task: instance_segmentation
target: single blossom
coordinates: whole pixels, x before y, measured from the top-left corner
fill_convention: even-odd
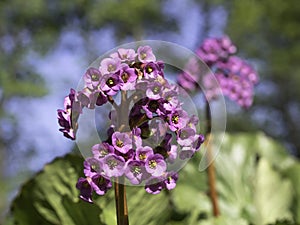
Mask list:
[[[119,90],[120,90],[123,83],[118,74],[108,74],[103,76],[100,82],[100,87],[103,92],[110,96],[116,95]]]
[[[110,177],[119,177],[123,175],[124,174],[125,166],[125,161],[123,157],[115,155],[116,154],[109,154],[103,158],[101,162],[102,164],[102,168],[105,175],[105,176]]]
[[[101,73],[98,69],[91,67],[86,72],[84,76],[85,86],[90,89],[97,89],[100,83]]]
[[[85,201],[88,202],[92,203],[92,195],[93,189],[90,183],[91,182],[91,178],[84,178],[80,177],[78,180],[77,185],[76,183],[76,188],[79,189],[80,193],[80,198]]]
[[[156,58],[152,51],[151,47],[149,46],[142,46],[140,47],[139,47],[137,51],[138,55],[138,57],[139,61],[143,63],[152,62],[156,60]]]
[[[91,178],[91,186],[96,193],[96,194],[100,195],[104,195],[112,186],[111,180],[99,174],[95,175]]]
[[[167,169],[167,165],[165,161],[163,156],[159,154],[153,154],[155,155],[150,155],[147,159],[145,163],[145,167],[147,172],[151,174],[152,176],[157,177],[161,176],[166,170]]]
[[[171,171],[169,172],[165,175],[166,179],[165,178],[164,182],[166,189],[171,190],[175,188],[176,187],[176,183],[178,179],[178,174],[175,172]]]
[[[151,194],[158,194],[164,189],[165,185],[161,178],[159,178],[153,177],[155,178],[151,178],[146,182],[145,187],[146,192],[147,192]]]
[[[99,159],[103,158],[107,155],[111,153],[114,153],[114,147],[105,142],[102,142],[102,143],[94,145],[92,148],[92,151],[94,158]]]
[[[137,55],[137,54],[134,49],[127,49],[121,48],[117,50],[118,51],[110,55],[113,58],[118,58],[122,61],[120,62],[133,62],[135,59]]]
[[[126,170],[125,171],[125,175],[131,183],[132,184],[136,185],[139,184],[148,177],[147,173],[145,169],[145,164],[143,161],[135,160],[131,160],[127,162]]]
[[[136,160],[146,162],[146,161],[148,158],[148,157],[153,155],[154,153],[152,148],[148,146],[144,146],[146,147],[140,147],[136,149],[136,157],[135,155]]]
[[[101,62],[99,70],[103,75],[108,74],[112,74],[117,72],[120,68],[121,64],[121,60],[117,58],[106,58],[101,61]]]
[[[132,140],[128,134],[127,133],[115,132],[112,136],[112,143],[115,149],[120,152],[125,154],[126,153],[132,148]]]
[[[134,69],[129,67],[128,65],[123,65],[119,73],[120,75],[121,81],[122,79],[123,85],[121,86],[121,90],[125,90],[123,91],[129,90],[133,90],[135,89],[135,85],[137,77],[137,76]]]
[[[98,159],[94,158],[87,158],[84,162],[84,173],[86,177],[94,177],[92,176],[99,174],[97,173],[101,173],[101,169],[100,162]]]

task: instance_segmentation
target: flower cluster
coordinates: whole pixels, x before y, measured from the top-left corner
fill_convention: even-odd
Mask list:
[[[214,74],[219,84],[224,95],[236,102],[242,107],[247,108],[253,103],[253,91],[254,87],[258,82],[258,76],[256,72],[249,64],[239,57],[235,56],[237,49],[232,43],[230,39],[226,36],[221,38],[209,38],[205,40],[195,53],[207,64]],[[200,77],[201,70],[196,59],[192,57],[186,65],[186,72],[179,75],[178,82],[182,87],[188,90],[195,90],[198,86],[199,82],[203,83],[206,90],[206,96],[208,100],[214,99],[220,94],[221,94],[211,76],[206,76]]]
[[[183,103],[179,101],[179,90],[177,85],[168,82],[164,76],[164,62],[156,60],[156,57],[149,46],[142,46],[137,49],[120,49],[101,61],[98,68],[89,68],[84,75],[84,88],[77,92],[72,89],[70,95],[66,97],[65,110],[58,110],[58,118],[61,130],[68,138],[74,139],[77,128],[77,121],[79,114],[83,113],[83,107],[93,109],[106,103],[112,104],[113,108],[109,114],[110,126],[107,132],[107,139],[94,145],[91,150],[93,156],[84,161],[84,171],[85,177],[79,178],[76,186],[80,191],[80,197],[87,201],[92,202],[92,192],[103,195],[112,187],[112,182],[117,178],[133,185],[143,185],[148,193],[157,194],[163,189],[173,189],[176,185],[178,175],[174,165],[179,162],[184,162],[193,156],[204,140],[204,136],[197,133],[198,118],[194,115],[190,116],[182,107]]]

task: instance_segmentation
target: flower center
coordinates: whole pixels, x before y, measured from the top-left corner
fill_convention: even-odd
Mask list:
[[[108,160],[107,163],[107,164],[111,170],[115,168],[118,164],[116,160],[110,159],[112,160]]]
[[[115,83],[113,79],[114,78],[109,78],[106,83],[109,87],[110,87],[114,86],[114,82]]]
[[[108,70],[110,72],[114,71],[116,68],[113,64],[109,64],[108,67],[107,71]]]
[[[100,151],[100,155],[103,157],[107,155],[108,153],[108,151],[104,149],[101,149]]]
[[[160,89],[160,87],[156,86],[153,88],[153,92],[156,94],[159,93]]]
[[[189,137],[187,136],[189,136],[187,131],[182,131],[180,135],[180,136],[181,139],[185,139]]]
[[[125,84],[126,83],[127,83],[129,77],[128,73],[124,72],[126,73],[123,73],[121,77]]]
[[[141,57],[143,60],[146,59],[147,55],[146,53],[142,53],[141,56]]]
[[[139,153],[139,159],[141,160],[145,160],[146,158],[146,154],[145,153],[141,153],[140,155]]]
[[[105,179],[101,176],[97,178],[96,182],[98,186],[99,186],[105,183]]]
[[[134,166],[131,170],[132,173],[136,176],[140,174],[141,172],[141,168],[137,166]]]
[[[179,116],[178,115],[174,115],[173,117],[172,115],[172,121],[174,124],[178,124],[179,120]]]
[[[99,77],[98,76],[97,74],[92,74],[91,77],[92,81],[97,81]]]
[[[159,105],[157,101],[153,100],[151,100],[148,105],[149,105],[149,110],[152,112],[154,112],[158,109]]]
[[[148,73],[150,74],[152,71],[153,73],[153,67],[152,69],[149,65],[149,68],[148,66],[146,70],[147,72]]]
[[[125,146],[124,145],[123,141],[122,141],[118,139],[116,142],[116,145],[121,148],[121,147]]]
[[[150,160],[149,162],[149,166],[151,169],[155,169],[157,165],[157,162],[154,160]]]
[[[91,170],[92,172],[96,172],[97,166],[95,165],[91,165]]]

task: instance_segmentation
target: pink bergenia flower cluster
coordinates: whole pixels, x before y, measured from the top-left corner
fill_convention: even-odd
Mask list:
[[[108,115],[111,124],[107,131],[107,139],[94,145],[91,150],[93,157],[87,158],[84,163],[84,177],[79,178],[76,186],[80,191],[80,198],[92,203],[92,192],[103,195],[110,189],[115,178],[121,178],[133,185],[143,185],[148,193],[156,194],[165,188],[169,190],[175,188],[178,175],[174,165],[179,161],[184,162],[193,156],[204,140],[204,136],[197,133],[198,118],[194,115],[190,116],[182,107],[183,103],[179,101],[179,87],[168,82],[164,76],[164,62],[156,60],[156,57],[149,46],[142,46],[137,49],[120,49],[101,61],[98,68],[89,68],[84,75],[84,88],[77,92],[72,89],[70,94],[65,98],[65,110],[58,110],[58,120],[61,127],[60,131],[68,138],[76,139],[77,121],[84,107],[91,109],[104,104],[111,104],[113,108]]]
[[[196,54],[200,59],[204,61],[215,75],[215,77],[219,84],[222,91],[220,91],[211,76],[200,76],[203,72],[200,68],[197,59],[191,58],[187,64],[184,73],[180,74],[178,78],[178,83],[184,88],[189,91],[195,91],[198,87],[199,83],[203,84],[206,91],[206,98],[209,100],[217,98],[222,93],[230,99],[238,103],[242,107],[247,108],[252,105],[254,92],[254,87],[258,82],[258,76],[256,72],[246,61],[235,55],[237,50],[236,46],[232,44],[231,40],[226,36],[219,38],[211,38],[205,39],[200,47],[196,50]]]

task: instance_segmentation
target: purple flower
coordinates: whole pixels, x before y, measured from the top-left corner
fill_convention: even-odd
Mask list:
[[[102,143],[94,145],[92,148],[92,151],[93,155],[96,159],[100,159],[105,157],[107,155],[111,153],[114,153],[114,149],[113,146],[112,146],[105,142],[102,142]]]
[[[93,190],[99,195],[104,195],[107,191],[108,190],[112,187],[112,184],[110,180],[99,174],[95,175],[94,175],[91,180],[91,184],[90,184]]]
[[[171,147],[169,151],[167,152],[168,156],[167,161],[171,163],[174,163],[177,157],[177,146],[175,145],[171,145]]]
[[[160,99],[163,91],[163,86],[158,82],[151,82],[148,86],[146,91],[146,95],[149,99],[156,100]]]
[[[92,177],[97,174],[101,172],[100,161],[98,159],[94,158],[87,158],[84,162],[84,173],[86,177]]]
[[[123,84],[121,88],[121,90],[134,90],[135,88],[135,84],[137,77],[137,76],[134,69],[129,67],[128,65],[124,65],[121,70],[120,73],[120,77],[123,82]]]
[[[148,157],[153,155],[154,153],[152,148],[148,146],[144,146],[146,147],[140,147],[136,149],[136,157],[135,155],[136,160],[146,162],[146,161],[148,158]]]
[[[118,51],[110,55],[113,58],[117,58],[121,59],[122,62],[126,62],[126,61],[130,62],[134,61],[137,55],[134,49],[127,49],[121,48],[119,49],[118,50]]]
[[[157,177],[161,176],[166,170],[167,169],[167,165],[165,161],[163,156],[159,154],[153,154],[155,155],[150,155],[147,159],[145,163],[145,167],[147,172],[151,174],[152,176]]]
[[[117,93],[120,89],[123,84],[123,83],[118,74],[108,74],[103,76],[100,82],[100,86],[101,90],[105,92],[106,94],[111,96],[117,94]]]
[[[120,69],[121,61],[120,59],[116,58],[106,58],[101,61],[99,70],[103,75],[107,74],[111,74],[115,73]]]
[[[86,72],[84,76],[85,86],[89,88],[90,89],[95,89],[99,86],[100,82],[100,79],[102,75],[101,74],[99,70],[95,68],[91,67],[92,68],[89,68]]]
[[[136,127],[132,129],[132,135],[133,143],[136,149],[142,147],[142,142],[141,133],[141,129]]]
[[[59,109],[58,111],[57,109],[58,119],[59,126],[63,127],[58,130],[62,132],[63,132],[64,136],[73,140],[75,140],[76,136],[76,132],[78,128],[77,120],[78,120],[79,115],[82,111],[82,107],[80,103],[81,102],[76,101],[76,92],[73,88],[72,90],[71,88],[70,93],[66,98],[65,96],[64,106],[64,110]]]
[[[112,143],[115,149],[122,153],[126,154],[132,147],[132,140],[127,133],[115,132],[112,136]]]
[[[94,202],[92,200],[92,193],[93,189],[90,184],[91,180],[91,178],[84,178],[80,177],[78,180],[77,185],[76,183],[76,188],[80,190],[80,195],[79,197],[83,200],[88,202],[90,203]]]
[[[145,169],[145,163],[141,161],[135,160],[130,160],[129,162],[128,160],[127,166],[125,172],[126,177],[127,177],[132,184],[136,185],[141,183],[147,177],[147,173]]]
[[[195,150],[192,148],[186,148],[188,149],[183,149],[183,150],[179,152],[179,158],[182,160],[188,159],[192,158],[195,153]]]
[[[96,105],[99,106],[103,105],[103,104],[107,103],[108,100],[107,97],[102,91],[98,90],[94,92],[94,96],[96,96]]]
[[[189,118],[188,117],[187,113],[183,110],[177,110],[169,114],[168,119],[169,126],[170,130],[175,131],[182,128],[186,126],[187,123]]]
[[[165,178],[164,182],[166,189],[170,190],[175,188],[176,187],[176,183],[178,179],[178,175],[177,173],[172,171],[173,172],[169,172],[164,176],[166,176],[166,180]]]
[[[150,178],[146,183],[145,185],[145,189],[148,193],[153,194],[157,194],[161,192],[161,190],[163,190],[165,186],[165,185],[161,178]]]
[[[116,154],[107,154],[109,155],[105,156],[101,162],[102,164],[102,168],[104,172],[104,174],[108,177],[119,177],[123,175],[124,174],[125,166],[125,161],[123,157],[115,155]]]
[[[156,61],[156,58],[152,51],[152,48],[149,46],[143,46],[139,47],[137,51],[138,55],[138,58],[140,62],[144,63]]]
[[[145,65],[143,70],[144,74],[144,78],[147,79],[154,79],[158,77],[158,76],[162,76],[163,78],[164,74],[163,71],[164,67],[164,63],[162,62],[155,62],[151,61]]]
[[[166,111],[164,107],[165,99],[164,101],[161,97],[160,99],[152,99],[145,102],[145,105],[142,106],[142,108],[145,112],[148,118],[152,119],[153,117],[153,113],[155,113],[160,116],[164,116],[166,113]]]
[[[180,129],[177,134],[177,142],[182,146],[191,146],[194,141],[196,140],[197,136],[195,130],[191,128],[187,127]]]

